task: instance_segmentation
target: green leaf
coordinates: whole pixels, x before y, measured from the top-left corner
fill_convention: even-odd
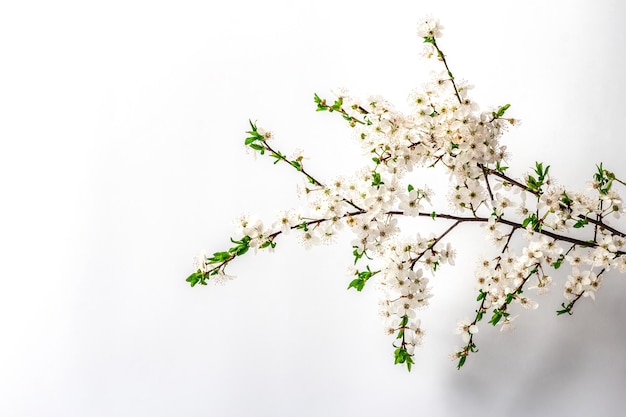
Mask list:
[[[505,104],[505,105],[500,107],[497,112],[496,115],[498,117],[502,117],[505,113],[510,107],[510,104]]]
[[[481,321],[484,315],[484,310],[480,309],[482,310],[477,310],[476,318],[476,322],[477,322]]]
[[[360,292],[364,287],[367,281],[374,275],[380,272],[380,270],[376,271],[371,271],[368,264],[365,271],[359,271],[357,270],[355,274],[359,278],[354,279],[349,285],[347,289],[354,288]],[[358,259],[363,256],[365,252],[359,253],[357,249],[353,253],[355,256],[355,264]]]
[[[467,355],[464,354],[460,356],[459,361],[457,366],[458,367],[456,368],[460,370],[463,365],[464,365],[466,361]]]
[[[434,44],[435,42],[435,38],[433,37],[424,37],[424,43],[429,43]]]
[[[528,225],[532,225],[532,229],[536,231],[540,231],[541,229],[541,223],[539,219],[537,217],[535,213],[533,213],[523,221],[522,224],[523,227],[527,227]]]
[[[253,132],[247,132],[250,133],[257,132],[257,128],[255,124],[250,120],[252,119],[249,119],[249,123],[251,127],[252,131]]]
[[[529,175],[526,182],[527,187],[532,191],[539,191],[540,188],[542,184],[534,177],[530,175]]]
[[[402,348],[398,348],[394,351],[394,355],[395,359],[394,364],[402,363],[404,357],[402,353]]]
[[[372,182],[372,186],[378,186],[382,184],[384,184],[384,182],[382,182],[380,173],[373,171],[372,173],[372,177],[373,181]]]
[[[201,272],[199,269],[198,271],[191,274],[186,280],[186,282],[189,282],[192,288],[193,287],[200,281],[200,279]]]
[[[562,254],[560,254],[557,260],[550,265],[555,269],[559,269],[562,264],[562,263],[565,258],[566,257]]]
[[[500,165],[500,161],[497,161],[496,166],[496,170],[501,173],[504,173],[509,167]]]
[[[300,163],[299,162],[294,160],[289,163],[299,171],[302,171],[302,167]]]
[[[354,249],[353,254],[355,258],[354,264],[356,264],[358,260],[362,257],[363,257],[364,253],[363,251],[362,253],[358,251],[358,247],[357,246],[353,246]]]
[[[563,191],[560,201],[562,204],[568,208],[570,208],[573,203],[573,200],[567,195],[565,191]]]
[[[414,190],[414,187],[410,184],[408,184],[408,192],[412,192],[410,191]]]
[[[208,259],[209,263],[216,263],[223,262],[230,258],[231,256],[232,255],[228,252],[217,252],[213,254],[213,257],[209,258]]]
[[[434,220],[435,220],[436,214],[436,213],[434,210],[430,215],[430,217]]]
[[[495,326],[501,319],[503,316],[502,311],[498,309],[497,309],[493,311],[493,315],[489,323]]]
[[[538,178],[535,182],[537,186],[537,188],[541,187],[548,173],[550,166],[546,166],[544,170],[544,168],[542,163],[536,162],[535,169],[535,173],[537,174]]]
[[[357,278],[353,280],[352,280],[347,288],[347,289],[354,288],[358,291],[361,292],[364,287],[365,283],[362,279],[358,278]]]
[[[409,354],[406,359],[406,363],[408,372],[411,372],[412,366],[414,363],[414,362],[411,356]]]
[[[571,311],[573,304],[571,303],[567,305],[564,304],[566,303],[562,303],[561,306],[564,309],[556,311],[557,315],[567,314],[572,315],[573,315],[572,311]]]
[[[325,100],[320,98],[317,94],[314,94],[314,100],[317,105],[316,111],[325,111],[329,109],[327,105],[325,104]]]
[[[412,357],[404,347],[398,347],[394,352],[395,361],[394,362],[395,364],[399,364],[406,363],[407,368],[410,373],[412,366],[414,363]]]
[[[508,295],[507,293],[505,300],[506,304],[510,304],[513,301],[514,297],[514,293],[509,293]]]
[[[277,159],[274,162],[274,164],[276,164],[282,159],[284,159],[284,155],[279,151],[275,152],[272,152],[271,156]]]
[[[343,99],[342,98],[338,98],[331,107],[332,110],[340,111],[343,103]]]

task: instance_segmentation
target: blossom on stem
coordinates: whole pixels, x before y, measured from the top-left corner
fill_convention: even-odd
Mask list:
[[[460,334],[464,343],[468,343],[472,335],[478,333],[478,327],[468,318],[464,318],[457,322],[456,334]]]

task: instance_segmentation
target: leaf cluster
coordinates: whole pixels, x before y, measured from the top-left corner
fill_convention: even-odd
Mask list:
[[[400,347],[394,345],[396,348],[394,352],[394,364],[406,364],[408,370],[410,373],[413,363],[414,365],[413,355],[409,353],[406,347],[404,340],[404,331],[409,321],[409,317],[406,315],[404,315],[401,320],[398,330],[399,330],[396,339],[401,339],[402,343]]]
[[[229,239],[236,244],[227,251],[215,252],[212,257],[208,257],[204,260],[205,264],[218,264],[217,266],[207,271],[203,271],[199,269],[190,275],[186,280],[193,287],[198,284],[207,285],[207,281],[210,277],[218,274],[219,270],[224,268],[225,265],[237,256],[241,256],[248,252],[249,248],[249,243],[251,239],[249,236],[245,236],[240,240]],[[271,245],[276,245],[268,239],[268,241],[261,245],[261,248]]]
[[[613,173],[603,169],[602,163],[598,164],[600,165],[596,165],[598,171],[594,175],[594,179],[597,184],[598,189],[599,193],[603,195],[607,195],[615,179],[615,175]]]
[[[381,270],[375,271],[371,271],[368,264],[365,271],[356,271],[357,278],[351,281],[347,289],[354,288],[360,292],[364,287],[367,281],[373,276],[379,273]]]
[[[562,309],[561,310],[557,310],[556,313],[558,315],[566,314],[571,315],[573,314],[572,309],[574,302],[570,302],[569,304],[562,303],[561,305]]]
[[[259,152],[262,156],[265,152],[265,147],[261,144],[254,142],[259,142],[263,143],[265,141],[265,137],[259,133],[256,124],[249,120],[249,123],[252,130],[245,132],[250,135],[250,136],[245,139],[245,145],[248,146],[254,150]]]
[[[479,351],[478,350],[476,344],[470,341],[470,343],[464,347],[462,351],[458,352],[457,352],[456,356],[459,358],[459,362],[457,364],[457,369],[460,370],[463,366],[465,363],[470,352],[474,353]]]
[[[394,352],[394,358],[395,356],[394,364],[401,364],[405,363],[409,372],[411,371],[412,366],[414,363],[413,356],[408,352],[406,348],[402,347],[398,347]]]
[[[543,167],[543,163],[536,162],[534,173],[536,174],[536,177],[532,175],[528,175],[528,177],[526,181],[526,185],[531,192],[538,194],[542,194],[542,187],[547,177],[550,166]]]
[[[356,123],[363,124],[371,125],[371,121],[365,117],[365,121],[356,118],[347,113],[343,106],[343,97],[338,97],[332,105],[328,105],[326,100],[321,98],[315,93],[314,96],[314,101],[317,105],[316,111],[320,111],[337,112],[341,114],[344,119],[348,121],[351,127],[356,126]],[[367,111],[358,105],[354,104],[351,109],[363,114],[367,114]]]
[[[494,119],[498,118],[502,118],[507,110],[509,109],[511,105],[510,104],[506,104],[502,106],[495,112],[492,112],[492,116]]]
[[[526,228],[530,225],[534,231],[541,231],[542,227],[542,219],[538,218],[539,217],[535,213],[531,213],[528,217],[523,220],[522,225],[522,226]]]

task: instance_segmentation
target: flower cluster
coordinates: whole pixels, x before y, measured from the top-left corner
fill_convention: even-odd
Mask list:
[[[434,73],[429,83],[409,95],[410,114],[401,113],[380,96],[361,100],[341,91],[332,102],[314,95],[318,111],[337,113],[347,121],[369,162],[350,178],[339,177],[326,182],[320,181],[305,169],[303,152],[289,158],[269,143],[272,135],[252,122],[244,145],[261,155],[266,155],[297,170],[307,182],[299,189],[303,207],[279,212],[270,228],[253,216],[242,216],[236,222],[236,235],[229,250],[197,257],[194,273],[186,279],[193,286],[214,279],[222,282],[232,277],[224,272],[229,262],[250,250],[274,249],[279,234],[295,231],[304,247],[333,242],[338,233],[345,229],[353,231],[352,252],[354,260],[349,287],[361,292],[370,279],[377,281],[381,296],[380,306],[386,332],[394,337],[395,361],[411,369],[415,347],[421,343],[424,334],[417,311],[425,307],[432,295],[428,280],[444,264],[454,265],[455,251],[444,238],[462,223],[482,224],[487,239],[497,248],[498,256],[484,258],[475,272],[478,306],[474,318],[460,320],[457,330],[465,345],[453,354],[460,369],[471,352],[477,351],[474,338],[478,331],[478,324],[487,313],[491,315],[489,322],[505,330],[511,327],[513,305],[518,304],[525,309],[535,309],[539,305],[526,290],[535,290],[538,295],[547,292],[556,280],[553,271],[565,264],[572,268],[563,288],[565,300],[557,314],[572,313],[573,305],[582,297],[594,298],[604,274],[612,268],[626,273],[626,235],[610,225],[609,218],[618,219],[626,210],[614,185],[626,184],[600,164],[589,186],[591,193],[577,192],[555,184],[549,173],[549,167],[540,162],[520,180],[509,176],[505,165],[508,155],[500,140],[507,127],[519,123],[516,119],[505,117],[509,103],[485,112],[470,96],[472,86],[454,77],[438,44],[442,27],[435,18],[419,23],[418,32],[426,47],[425,56],[439,60],[444,70]],[[417,168],[441,168],[449,177],[448,199],[450,212],[432,206],[433,191],[426,185],[415,186]],[[398,220],[402,218],[429,218],[449,224],[443,232],[426,237],[402,235]]]

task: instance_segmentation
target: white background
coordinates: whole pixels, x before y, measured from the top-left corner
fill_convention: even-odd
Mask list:
[[[358,95],[382,94],[404,109],[407,94],[425,81],[431,64],[420,60],[416,23],[427,15],[438,17],[446,28],[440,43],[456,76],[475,84],[474,96],[485,109],[511,102],[510,114],[523,119],[523,125],[507,135],[513,173],[520,176],[536,159],[547,162],[559,183],[581,189],[600,160],[624,178],[623,98],[625,94],[626,8],[619,0],[541,2],[463,1],[135,2],[13,2],[0,9],[0,189],[0,416],[326,416],[455,415],[623,415],[626,380],[625,277],[611,272],[595,302],[582,300],[572,317],[556,317],[561,290],[540,301],[540,309],[520,315],[515,333],[503,334],[483,324],[476,340],[480,349],[459,372],[448,356],[461,341],[453,332],[457,319],[471,315],[476,307],[472,276],[477,256],[489,247],[479,230],[466,225],[453,236],[459,251],[456,268],[444,268],[433,280],[435,296],[421,318],[428,335],[411,374],[393,363],[391,340],[382,333],[373,287],[360,294],[345,290],[349,279],[344,272],[351,262],[349,234],[332,246],[303,250],[292,235],[280,240],[274,254],[246,255],[231,267],[238,278],[227,286],[190,288],[184,280],[191,271],[192,258],[202,247],[211,252],[228,248],[232,219],[242,212],[258,213],[269,223],[275,210],[296,205],[297,172],[246,153],[243,143],[249,117],[275,132],[275,145],[288,154],[297,148],[305,148],[308,168],[322,179],[348,173],[362,164],[348,127],[336,116],[314,112],[313,92],[329,98],[334,87],[346,87]]]

